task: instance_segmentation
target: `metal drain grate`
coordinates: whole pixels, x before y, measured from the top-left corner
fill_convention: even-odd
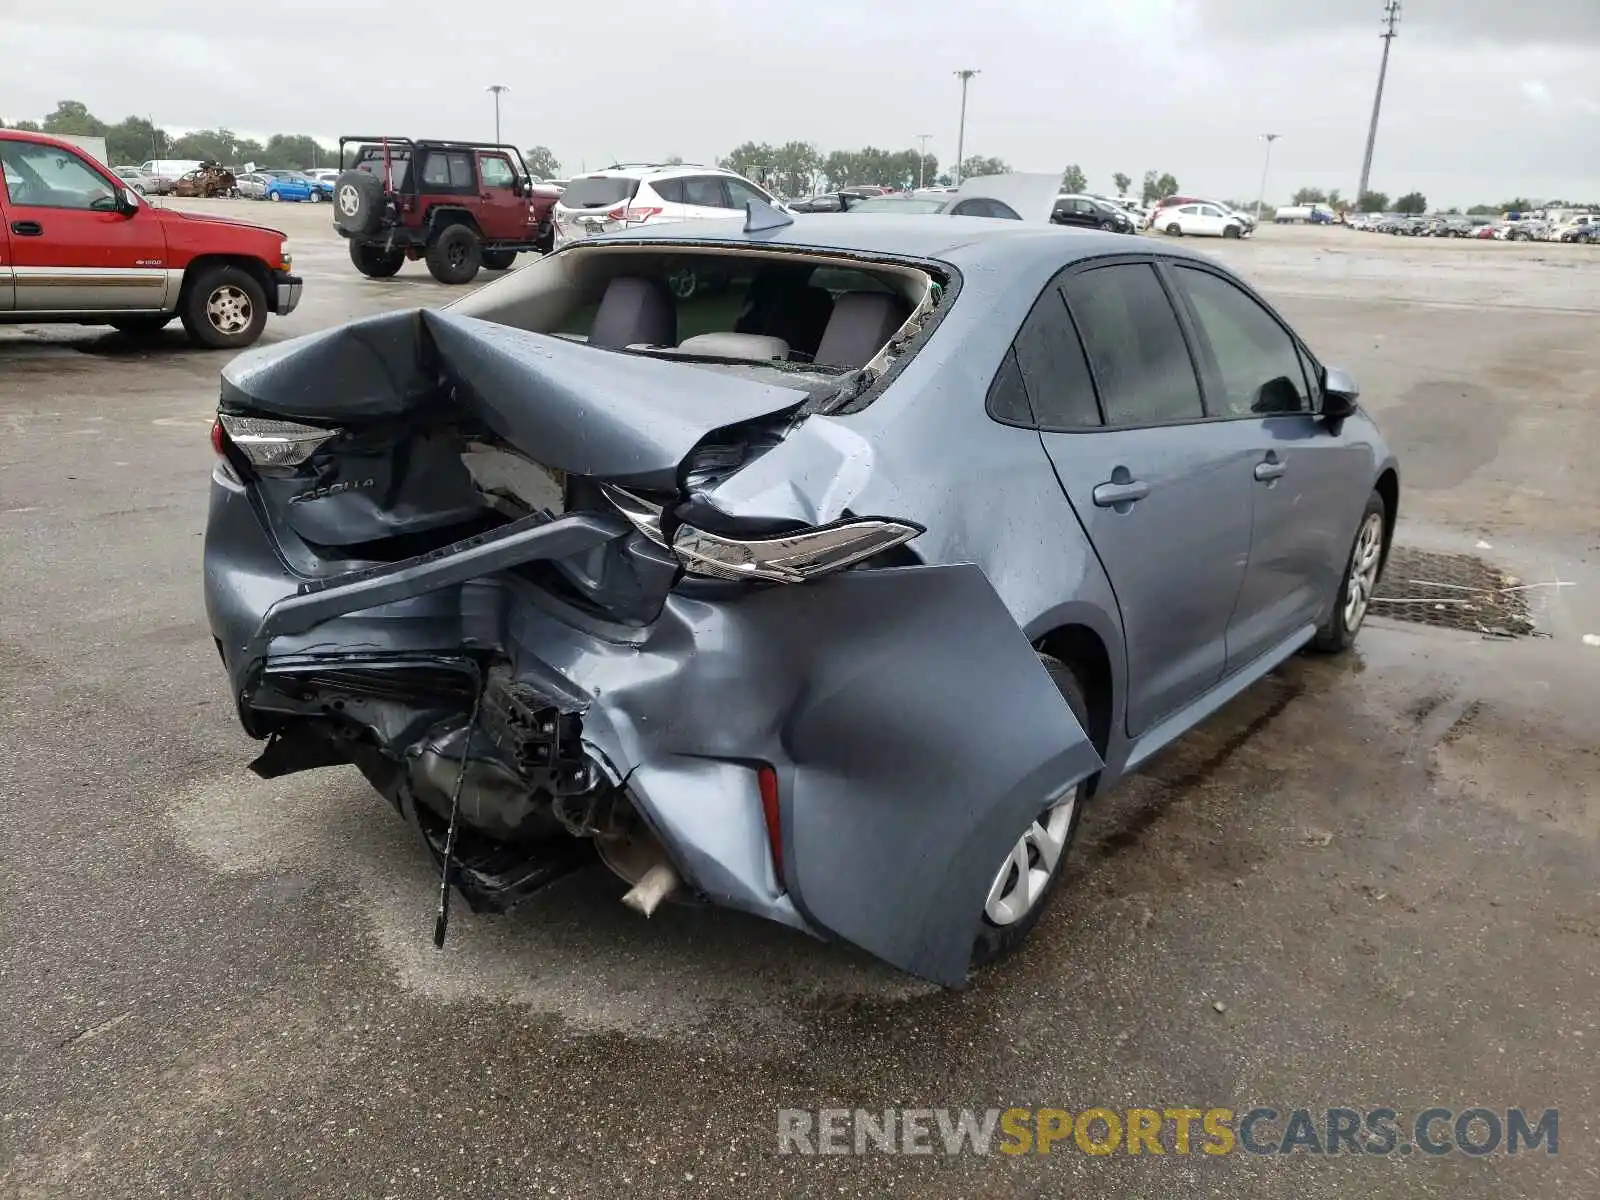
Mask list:
[[[1385,617],[1439,627],[1498,636],[1527,636],[1535,631],[1518,581],[1472,555],[1435,553],[1398,546],[1392,548],[1374,599],[1372,611]]]

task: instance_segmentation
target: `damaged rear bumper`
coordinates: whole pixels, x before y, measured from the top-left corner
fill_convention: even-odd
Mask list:
[[[508,569],[531,559],[573,556],[626,532],[622,522],[584,513],[502,530],[395,566],[310,582],[289,574],[241,486],[216,478],[205,554],[207,608],[245,728],[256,736],[321,724],[346,730],[347,758],[395,781],[402,811],[441,763],[483,759],[482,783],[535,776],[551,795],[606,787],[624,792],[685,882],[711,901],[855,944],[899,968],[951,987],[964,981],[987,887],[1019,832],[1052,799],[1103,765],[995,591],[976,567],[963,565],[851,571],[804,585],[674,592],[648,627],[613,626],[571,609]],[[758,776],[767,765],[776,777],[778,829],[769,829]],[[466,737],[475,691],[491,677],[478,746]],[[510,903],[543,882],[542,866],[501,898]],[[516,875],[480,879],[483,899]],[[462,817],[477,816],[467,795]]]

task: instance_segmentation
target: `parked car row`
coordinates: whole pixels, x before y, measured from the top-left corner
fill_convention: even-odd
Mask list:
[[[1600,243],[1600,216],[1588,213],[1567,213],[1557,220],[1534,216],[1510,215],[1497,219],[1482,215],[1440,214],[1425,216],[1390,213],[1376,214],[1351,214],[1345,224],[1358,231],[1383,233],[1396,236],[1469,238],[1490,240]]]

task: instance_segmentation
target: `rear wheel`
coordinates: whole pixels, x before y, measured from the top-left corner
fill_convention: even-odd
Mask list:
[[[180,302],[180,319],[191,340],[208,348],[228,349],[241,348],[254,342],[263,330],[267,317],[266,298],[261,284],[247,272],[237,267],[218,266],[202,269],[188,285]]]
[[[455,285],[469,283],[480,269],[482,251],[478,237],[471,227],[457,224],[449,226],[442,230],[429,246],[426,253],[426,261],[431,274],[440,282]]]
[[[1182,230],[1179,224],[1173,223],[1167,226],[1165,232],[1170,236],[1182,236]]]
[[[308,201],[311,203],[319,203],[322,197],[317,190],[313,189],[308,196]]]
[[[984,904],[982,920],[972,953],[972,966],[981,966],[1012,953],[1026,940],[1064,875],[1064,863],[1075,836],[1087,793],[1088,781],[1083,781],[1046,808],[1024,830],[997,871]],[[1079,723],[1085,730],[1090,726],[1085,691],[1070,665],[1042,653],[1039,658]]]
[[[514,263],[516,256],[516,251],[504,250],[484,249],[481,253],[481,261],[484,269],[496,271],[508,270]]]
[[[401,268],[406,258],[402,250],[386,250],[377,246],[351,241],[349,245],[349,253],[353,264],[360,273],[370,278],[388,278],[394,276]]]
[[[1382,564],[1386,507],[1381,494],[1375,490],[1369,497],[1358,526],[1346,569],[1325,622],[1318,630],[1312,644],[1314,649],[1328,654],[1346,651],[1353,643],[1369,610]]]
[[[267,193],[267,199],[273,202],[280,202],[282,198],[280,194],[277,190],[272,190]]]

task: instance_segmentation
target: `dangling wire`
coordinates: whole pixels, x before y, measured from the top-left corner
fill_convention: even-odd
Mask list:
[[[455,842],[459,821],[460,802],[472,739],[475,733],[480,712],[483,689],[482,676],[479,672],[471,713],[463,742],[457,779],[453,790],[450,815],[442,861],[439,902],[433,939],[436,949],[442,949],[448,928],[451,875]]]

